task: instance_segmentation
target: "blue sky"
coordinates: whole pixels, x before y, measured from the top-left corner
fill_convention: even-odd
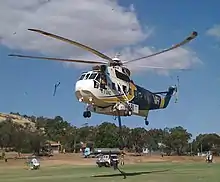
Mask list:
[[[205,132],[215,132],[219,133],[220,124],[218,114],[220,110],[220,99],[219,95],[220,89],[220,63],[219,59],[220,53],[219,49],[214,46],[218,44],[218,40],[214,37],[210,36],[205,33],[216,24],[220,24],[219,19],[219,12],[220,2],[216,0],[200,2],[186,0],[180,1],[168,0],[165,4],[157,0],[150,0],[146,1],[142,0],[135,1],[127,0],[120,0],[119,5],[127,7],[132,3],[135,8],[137,17],[140,25],[148,25],[154,28],[154,33],[146,41],[142,41],[140,45],[150,45],[160,49],[164,48],[181,40],[188,35],[191,31],[196,30],[199,34],[198,38],[187,46],[195,52],[202,63],[195,65],[193,70],[184,72],[169,72],[174,79],[173,81],[170,76],[165,76],[154,72],[144,71],[137,75],[136,71],[133,75],[133,80],[138,84],[152,91],[162,91],[167,89],[169,85],[175,84],[175,77],[179,74],[180,80],[179,102],[175,104],[173,99],[167,109],[150,112],[149,117],[150,124],[147,128],[155,128],[172,127],[180,125],[188,129],[194,136],[198,133]],[[113,117],[95,114],[88,120],[83,118],[84,104],[78,102],[74,93],[74,85],[82,71],[90,69],[88,68],[68,67],[58,62],[31,60],[26,60],[10,58],[6,55],[22,50],[18,47],[11,49],[11,44],[4,43],[0,45],[0,79],[1,85],[0,98],[1,102],[0,107],[0,111],[6,113],[13,111],[29,115],[44,116],[53,117],[59,114],[66,120],[77,126],[87,122],[91,125],[99,124],[104,121],[114,122]],[[144,122],[144,118],[132,116],[132,117],[123,118],[123,124],[132,127],[145,127]],[[54,84],[58,81],[62,82],[54,98],[53,93]],[[40,52],[27,50],[23,47],[22,54],[37,54]],[[0,31],[0,38],[2,36]]]

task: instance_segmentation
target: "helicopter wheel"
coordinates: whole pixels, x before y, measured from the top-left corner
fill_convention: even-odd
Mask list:
[[[89,111],[84,111],[83,113],[83,117],[86,118],[90,118],[91,116],[91,112]]]
[[[149,121],[145,120],[145,125],[149,125]]]
[[[126,111],[125,112],[125,116],[131,116],[132,115],[132,111],[130,110]]]

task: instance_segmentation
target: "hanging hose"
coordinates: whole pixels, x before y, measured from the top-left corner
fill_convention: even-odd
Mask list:
[[[55,96],[57,89],[60,84],[60,82],[58,82],[54,85],[54,89],[53,96]]]
[[[180,83],[179,78],[179,76],[177,76],[177,81],[176,90],[175,97],[176,95],[175,99],[175,103],[179,102],[178,101],[178,96]]]
[[[178,101],[178,96],[179,92],[178,94],[179,90],[180,83],[179,79],[179,77],[177,74],[176,81],[174,82],[178,82],[175,84],[176,89],[175,87],[175,91],[173,95],[174,97],[175,95],[175,99],[174,103],[177,103]],[[174,80],[173,76],[170,76],[170,77],[173,82]]]
[[[119,115],[119,111],[118,114],[118,118],[119,128],[119,132],[120,146],[120,151],[122,149],[123,151],[124,147],[124,141],[122,135],[122,129],[121,116]],[[124,177],[125,180],[126,178],[126,173],[119,169],[118,164],[118,162],[114,167],[114,169],[117,169]]]

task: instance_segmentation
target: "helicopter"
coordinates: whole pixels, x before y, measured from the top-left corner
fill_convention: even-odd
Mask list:
[[[177,86],[170,86],[167,91],[156,92],[152,92],[134,83],[134,82],[131,78],[131,71],[126,67],[131,63],[143,59],[149,58],[166,52],[171,51],[188,43],[196,37],[198,34],[195,30],[186,38],[182,41],[168,48],[150,55],[122,62],[118,54],[113,58],[110,57],[88,46],[72,40],[44,31],[37,29],[27,29],[30,31],[34,32],[69,43],[79,47],[96,55],[103,59],[103,61],[94,61],[82,60],[66,59],[47,57],[30,56],[26,55],[13,54],[7,55],[10,56],[24,58],[61,61],[66,62],[70,62],[90,64],[94,65],[91,70],[82,73],[75,85],[75,94],[78,101],[86,104],[86,108],[83,114],[84,118],[91,118],[91,112],[108,115],[118,116],[119,126],[121,129],[121,116],[130,116],[135,115],[143,117],[146,125],[149,125],[148,116],[150,110],[165,109],[168,105],[172,97],[177,91]],[[160,69],[170,69],[170,68],[147,66],[145,68]]]

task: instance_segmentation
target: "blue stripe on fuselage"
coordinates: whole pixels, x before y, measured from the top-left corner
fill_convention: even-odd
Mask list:
[[[132,99],[131,103],[139,105],[139,110],[151,110],[158,109],[160,108],[161,96],[154,94],[148,90],[145,89],[137,85],[136,86],[137,88],[134,99]]]

